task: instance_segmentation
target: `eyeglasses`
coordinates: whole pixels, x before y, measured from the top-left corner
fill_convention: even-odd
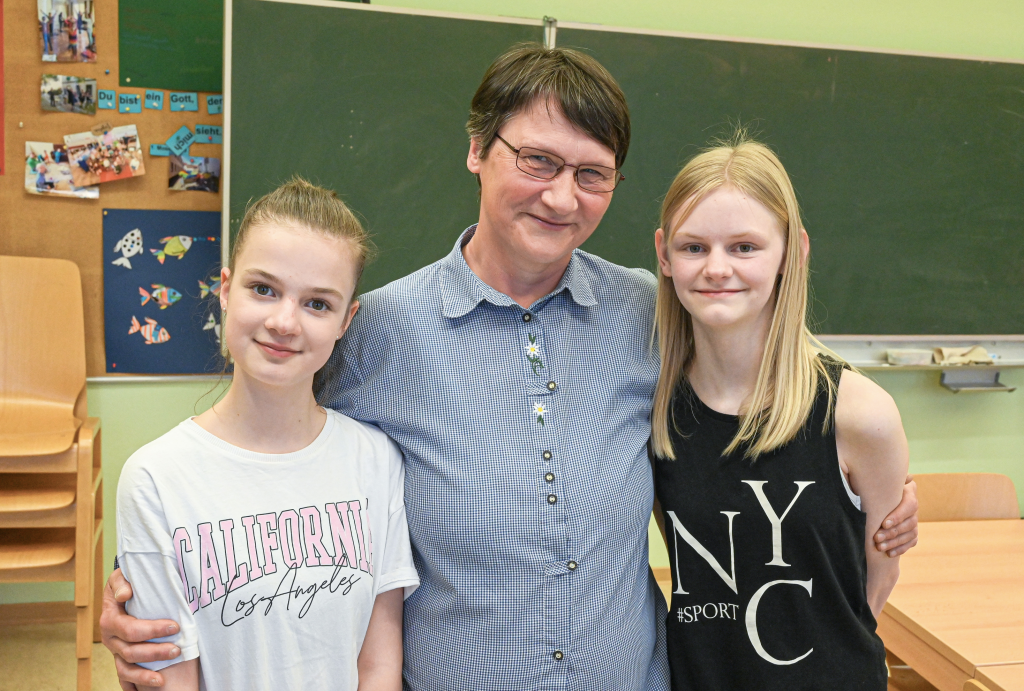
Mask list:
[[[591,164],[572,165],[555,155],[541,150],[528,147],[515,148],[498,134],[494,136],[517,155],[516,165],[519,170],[535,178],[547,180],[554,179],[566,167],[573,168],[576,182],[580,188],[586,191],[600,193],[611,193],[619,182],[625,178],[618,170],[609,167]]]

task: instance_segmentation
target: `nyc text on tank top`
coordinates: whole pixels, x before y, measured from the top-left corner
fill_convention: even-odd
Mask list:
[[[673,691],[884,690],[886,686],[885,652],[866,598],[865,515],[851,502],[839,465],[833,424],[823,433],[829,396],[822,381],[810,417],[799,435],[787,445],[752,462],[739,452],[721,456],[739,428],[738,417],[717,412],[702,404],[685,379],[676,390],[669,430],[677,461],[654,459],[656,492],[662,508],[672,573],[672,596],[666,625]],[[842,373],[839,364],[825,359],[831,379],[837,383]]]

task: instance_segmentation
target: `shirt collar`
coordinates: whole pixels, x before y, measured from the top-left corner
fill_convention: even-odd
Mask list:
[[[471,239],[477,228],[475,223],[461,234],[452,251],[442,262],[445,270],[441,272],[441,288],[442,312],[446,318],[458,318],[471,312],[483,300],[499,306],[513,306],[518,304],[512,299],[483,282],[469,267],[462,252],[462,247]],[[577,256],[578,250],[574,250],[567,268],[555,290],[534,304],[540,304],[566,289],[574,301],[581,306],[590,307],[597,304],[592,285],[593,278],[585,268]]]

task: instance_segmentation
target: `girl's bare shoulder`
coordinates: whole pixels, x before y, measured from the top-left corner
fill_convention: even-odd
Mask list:
[[[836,431],[841,443],[849,448],[863,451],[868,453],[885,448],[891,448],[893,444],[906,445],[906,440],[899,411],[893,398],[879,385],[867,377],[854,371],[844,370],[840,381],[836,403],[835,416]]]

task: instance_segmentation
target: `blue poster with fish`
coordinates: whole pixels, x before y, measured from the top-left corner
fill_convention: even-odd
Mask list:
[[[219,306],[221,251],[221,213],[213,212],[103,209],[104,303],[107,373],[144,374],[199,374],[220,372],[223,364],[219,352],[220,312]]]

